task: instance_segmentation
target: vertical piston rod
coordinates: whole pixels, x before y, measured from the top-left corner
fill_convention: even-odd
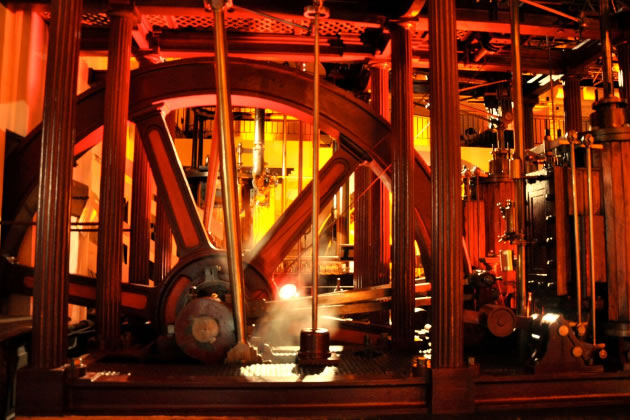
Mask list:
[[[319,169],[319,17],[320,2],[316,0],[314,3],[315,8],[314,21],[314,87],[313,98],[314,102],[313,109],[313,164],[312,195],[313,199],[312,206],[312,304],[312,332],[317,331],[318,317],[318,283],[319,265],[318,261],[319,243],[319,229],[318,225],[319,205],[318,171]]]

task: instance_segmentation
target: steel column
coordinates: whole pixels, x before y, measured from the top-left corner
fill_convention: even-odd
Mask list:
[[[582,131],[581,95],[580,83],[581,77],[576,74],[565,74],[564,97],[565,125],[565,132],[569,132],[571,130],[578,132]]]
[[[100,195],[98,248],[97,259],[97,332],[100,348],[115,348],[120,344],[120,290],[122,263],[122,231],[124,204],[124,183],[126,160],[125,154],[126,148],[127,121],[129,102],[130,61],[131,43],[134,16],[127,11],[112,13],[109,40],[108,68],[106,76],[104,115],[104,125]]]
[[[35,287],[33,293],[33,324],[32,367],[48,369],[60,366],[66,361],[67,335],[68,264],[73,147],[75,131],[75,101],[80,35],[80,16],[82,8],[82,0],[51,0],[51,19],[49,36],[42,132],[41,161],[39,181],[35,266]]]
[[[462,243],[462,205],[460,175],[461,164],[458,119],[459,111],[458,82],[455,16],[455,2],[451,0],[432,0],[429,6],[431,62],[430,84],[432,199],[432,298],[433,319],[432,338],[432,368],[459,368],[463,366],[463,292]]]
[[[415,299],[414,278],[414,211],[413,202],[414,182],[413,173],[415,153],[413,143],[413,114],[412,59],[411,36],[409,28],[394,24],[390,29],[392,36],[392,108],[391,116],[392,124],[392,190],[393,194],[392,233],[393,238],[392,255],[392,339],[395,348],[408,350],[412,346],[414,336],[413,319]]]
[[[147,284],[151,274],[149,268],[150,240],[150,227],[152,192],[151,177],[147,158],[141,140],[136,132],[134,144],[134,155],[132,181],[131,218],[131,226],[129,272],[129,281],[132,283]]]

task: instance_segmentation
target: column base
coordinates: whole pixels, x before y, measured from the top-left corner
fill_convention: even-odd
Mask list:
[[[474,412],[474,380],[477,370],[474,366],[459,368],[431,368],[431,389],[430,406],[431,414],[461,414]]]
[[[58,416],[63,414],[65,397],[64,399],[65,367],[60,367],[55,369],[38,369],[26,368],[18,370],[17,374],[16,409],[16,414],[20,416]]]

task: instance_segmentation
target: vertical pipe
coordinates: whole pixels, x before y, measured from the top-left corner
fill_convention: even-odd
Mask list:
[[[514,116],[513,126],[514,130],[514,154],[511,163],[511,175],[515,183],[515,203],[517,215],[515,222],[515,229],[518,238],[517,249],[517,312],[525,315],[527,302],[525,256],[526,246],[524,239],[525,215],[525,186],[523,177],[524,145],[523,137],[524,127],[524,117],[521,69],[520,40],[519,0],[510,0],[511,24],[512,68],[514,108],[513,112]]]
[[[463,214],[460,177],[461,165],[458,116],[459,112],[456,24],[455,0],[432,0],[429,8],[430,44],[431,57],[430,64],[432,195],[432,305],[433,314],[432,343],[433,349],[432,368],[463,368],[463,275],[462,234]]]
[[[214,34],[215,42],[217,101],[217,116],[221,145],[221,177],[223,197],[228,265],[228,272],[231,280],[237,340],[239,344],[247,345],[246,330],[244,283],[244,278],[242,266],[238,201],[236,162],[232,118],[232,111],[227,68],[227,44],[224,19],[224,9],[213,4],[215,30]]]
[[[594,222],[593,199],[592,170],[592,150],[590,144],[586,144],[587,187],[588,189],[588,201],[589,221],[590,259],[591,294],[591,313],[592,337],[593,345],[596,345],[597,341],[596,336],[596,290],[595,267],[595,259],[594,252],[595,248],[594,239]]]
[[[571,172],[572,192],[573,216],[574,240],[576,274],[577,300],[578,325],[582,323],[582,296],[581,273],[581,262],[579,218],[577,182],[575,155],[575,144],[577,140],[577,133],[571,132],[569,134],[570,148]]]
[[[150,177],[151,175],[147,158],[140,138],[136,130],[134,145],[134,153],[132,183],[131,216],[131,227],[129,269],[129,283],[147,284],[150,277],[149,266],[150,240],[150,223],[152,195]]]
[[[318,290],[319,260],[318,256],[319,248],[319,228],[318,224],[319,208],[319,187],[318,189],[319,173],[319,26],[320,2],[315,0],[314,37],[314,86],[313,125],[313,165],[312,169],[313,173],[312,186],[312,259],[312,333],[317,332],[318,316]]]
[[[396,24],[390,28],[392,36],[392,148],[393,236],[392,259],[392,340],[395,348],[407,350],[412,346],[414,337],[413,316],[415,306],[414,261],[413,210],[413,193],[414,189],[413,168],[415,152],[413,145],[413,116],[412,57],[411,36],[409,27]]]
[[[134,17],[130,10],[112,13],[109,40],[108,68],[106,73],[102,162],[100,192],[99,225],[97,263],[97,333],[101,348],[109,349],[117,347],[120,341],[120,290],[122,263],[122,226],[124,215],[124,191],[126,138],[129,97],[131,40]]]
[[[68,258],[69,250],[70,206],[73,156],[72,149],[74,143],[76,114],[76,81],[78,65],[82,0],[51,0],[51,16],[42,128],[41,163],[39,177],[38,203],[33,301],[33,367],[45,369],[55,368],[63,365],[66,359],[67,343]]]
[[[609,0],[600,0],[599,4],[600,14],[600,28],[602,52],[602,73],[604,93],[604,97],[612,96],[614,90],[613,86],[612,67],[612,46],[610,32],[610,19]]]

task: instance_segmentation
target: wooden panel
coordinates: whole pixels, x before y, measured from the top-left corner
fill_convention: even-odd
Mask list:
[[[568,216],[568,207],[570,200],[568,200],[567,189],[569,182],[567,177],[566,168],[558,167],[554,167],[553,193],[554,201],[555,235],[556,252],[555,256],[556,264],[556,273],[557,293],[560,297],[568,294],[568,280],[572,277],[573,269],[570,242],[571,225]]]
[[[630,322],[630,300],[628,282],[628,273],[630,266],[630,225],[626,223],[630,218],[630,202],[628,201],[630,193],[630,169],[627,165],[625,159],[630,159],[630,143],[624,142],[609,142],[604,144],[602,155],[604,201],[605,207],[605,221],[606,239],[609,310],[609,320],[614,321]]]

